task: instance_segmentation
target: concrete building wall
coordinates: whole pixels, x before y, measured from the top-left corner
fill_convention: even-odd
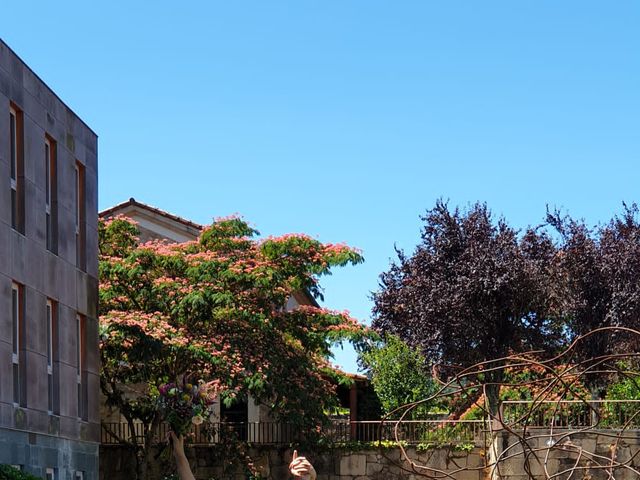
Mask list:
[[[43,475],[46,468],[55,468],[58,479],[71,479],[77,470],[84,472],[84,479],[97,480],[97,457],[100,428],[98,406],[99,365],[97,307],[98,290],[97,233],[97,137],[0,39],[0,463],[18,464],[37,475]],[[12,229],[10,168],[11,162],[10,107],[20,112],[22,126],[23,166],[19,180],[24,205],[22,215],[24,228]],[[23,300],[20,363],[23,396],[19,404],[14,403],[12,286],[15,282],[21,286]],[[55,177],[56,194],[52,198],[53,224],[52,247],[47,248],[45,140],[48,136],[55,147],[56,166]],[[49,409],[49,380],[47,368],[47,300],[51,300],[56,311],[57,337],[54,342],[53,369],[55,408]],[[83,212],[78,230],[84,250],[84,261],[77,263],[76,220],[76,165],[84,174]],[[81,403],[86,411],[79,411],[77,361],[77,315],[84,324],[81,333],[84,344],[81,366]]]

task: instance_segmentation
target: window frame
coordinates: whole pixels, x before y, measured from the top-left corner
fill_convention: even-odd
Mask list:
[[[55,397],[55,383],[56,377],[54,364],[55,360],[57,329],[57,304],[54,300],[47,298],[45,310],[46,314],[47,350],[47,372],[48,414],[51,415],[55,414],[57,410],[57,403]]]
[[[9,182],[11,201],[11,225],[14,230],[23,235],[25,234],[25,212],[24,167],[24,115],[22,110],[13,102],[9,102],[9,120],[10,126],[9,130],[10,156],[10,182]]]
[[[13,406],[20,406],[23,400],[22,389],[21,355],[21,351],[24,322],[23,313],[24,291],[24,287],[20,284],[16,282],[12,282],[11,290],[12,292],[11,298],[12,320],[12,364],[13,386]]]
[[[45,241],[47,250],[57,255],[57,144],[53,138],[49,135],[45,134],[44,144],[45,192],[45,217],[46,227],[45,231],[46,239]]]
[[[85,374],[86,352],[86,317],[80,314],[76,314],[76,373],[77,395],[77,416],[79,420],[88,421],[88,396]]]
[[[51,201],[52,197],[51,186],[51,174],[52,148],[51,141],[48,136],[45,135],[45,139],[44,143],[45,149],[45,209],[46,213],[51,213]]]
[[[75,168],[75,228],[76,250],[76,267],[83,271],[86,271],[86,253],[85,210],[86,195],[85,186],[85,168],[80,162],[76,161]]]
[[[75,233],[77,238],[80,232],[80,178],[81,177],[80,170],[80,166],[78,162],[76,162],[75,167],[75,173],[74,184],[75,192],[74,196],[75,200]]]
[[[10,123],[10,173],[11,187],[13,190],[17,190],[18,166],[18,114],[16,109],[12,106],[9,107]]]
[[[10,127],[9,131],[10,153],[10,157],[9,161],[10,165],[11,219],[11,225],[14,230],[21,231],[20,214],[20,195],[18,177],[19,179],[20,161],[20,153],[19,134],[20,130],[19,123],[19,110],[12,104],[10,104],[9,111],[9,117]]]

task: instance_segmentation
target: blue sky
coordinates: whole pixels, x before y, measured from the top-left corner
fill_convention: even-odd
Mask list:
[[[327,307],[349,310],[357,317],[368,322],[371,306],[370,295],[394,254],[394,245],[411,251],[419,239],[420,216],[441,197],[463,206],[480,199],[519,228],[542,221],[547,203],[595,224],[621,210],[621,202],[638,200],[640,165],[640,2],[550,1],[285,1],[103,2],[41,1],[4,2],[0,24],[0,36],[100,135],[100,209],[132,197],[202,223],[232,213],[240,213],[265,234],[304,232],[328,242],[346,242],[363,250],[367,263],[339,270],[324,282]],[[353,353],[338,351],[336,361],[346,369],[356,371]]]

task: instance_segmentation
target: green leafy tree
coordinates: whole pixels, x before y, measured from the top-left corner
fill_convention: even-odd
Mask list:
[[[628,375],[611,384],[608,389],[606,398],[616,400],[640,400],[640,383],[639,374],[635,373],[634,375]]]
[[[100,223],[100,316],[101,388],[108,405],[117,408],[133,431],[134,424],[143,425],[139,435],[125,438],[109,428],[106,433],[137,452],[137,479],[145,479],[152,441],[156,436],[161,419],[157,399],[159,387],[164,383],[204,380],[217,382],[222,401],[228,405],[249,395],[271,406],[276,419],[295,425],[308,436],[317,430],[335,401],[333,382],[340,376],[328,363],[331,344],[346,340],[360,342],[367,334],[367,329],[346,313],[305,305],[289,312],[283,306],[295,292],[306,291],[318,298],[321,294],[319,279],[334,267],[360,263],[363,259],[358,252],[344,245],[324,244],[305,235],[288,235],[276,238],[256,239],[257,232],[239,217],[218,220],[205,230],[197,241],[178,244],[154,242],[139,245],[137,228],[126,219],[116,218]]]
[[[430,376],[428,371],[426,359],[416,349],[412,348],[395,335],[387,335],[383,341],[377,342],[364,350],[360,356],[360,363],[367,368],[374,390],[378,397],[384,412],[389,413],[404,405],[427,398],[435,393],[437,386]],[[428,412],[431,405],[424,404],[412,412],[415,420]]]

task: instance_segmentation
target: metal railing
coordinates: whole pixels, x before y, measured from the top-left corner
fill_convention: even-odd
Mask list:
[[[619,429],[640,430],[640,400],[595,400],[591,401],[566,400],[537,402],[527,401],[504,401],[500,413],[503,423],[513,428],[532,427]],[[446,419],[387,421],[362,421],[352,422],[346,419],[333,419],[320,433],[330,443],[393,441],[397,440],[410,444],[449,444],[470,443],[483,446],[489,429],[487,420],[450,420]],[[238,423],[221,422],[194,426],[192,433],[192,443],[204,445],[226,442],[231,439],[257,444],[282,445],[303,441],[306,437],[297,425],[276,422]],[[135,440],[140,444],[144,443],[144,432],[142,423],[134,423],[132,429],[127,423],[105,422],[102,426],[101,443],[106,444],[116,444]],[[167,424],[161,424],[152,441],[157,444],[165,441],[168,431]]]
[[[435,443],[482,443],[487,429],[485,420],[414,420],[398,422],[394,421],[362,421],[354,422],[340,420],[329,423],[321,432],[324,439],[331,443],[392,441],[399,440],[408,444]],[[203,445],[221,443],[233,439],[255,444],[278,445],[294,443],[303,441],[305,437],[299,427],[291,424],[272,422],[248,423],[230,423],[225,422],[196,426],[191,431],[191,443]],[[102,422],[101,444],[116,444],[136,441],[139,445],[145,442],[144,427],[139,421],[131,427],[126,423]],[[153,438],[153,443],[162,443],[168,436],[168,424],[161,424]]]
[[[433,443],[437,444],[474,443],[478,444],[484,441],[484,435],[487,430],[487,423],[483,420],[444,420],[409,420],[397,421],[389,420],[384,422],[378,421],[369,421],[351,422],[331,432],[326,436],[335,442],[362,441],[370,442],[385,441],[400,441],[410,444],[420,444]]]
[[[503,401],[501,408],[502,421],[507,425],[514,426],[542,427],[571,428],[626,429],[636,430],[640,429],[640,400],[571,400],[553,401],[547,400],[542,402],[522,401]]]
[[[232,439],[245,442],[267,444],[284,444],[302,440],[299,427],[289,424],[270,422],[248,423],[234,422],[222,422],[218,423],[210,423],[192,427],[190,434],[191,442],[195,444],[212,444],[224,442]],[[132,429],[128,423],[118,422],[103,422],[101,432],[101,444],[118,444],[124,442],[135,442],[142,445],[145,440],[144,424],[135,421]],[[153,436],[152,443],[160,443],[166,441],[169,431],[169,425],[162,422]]]

